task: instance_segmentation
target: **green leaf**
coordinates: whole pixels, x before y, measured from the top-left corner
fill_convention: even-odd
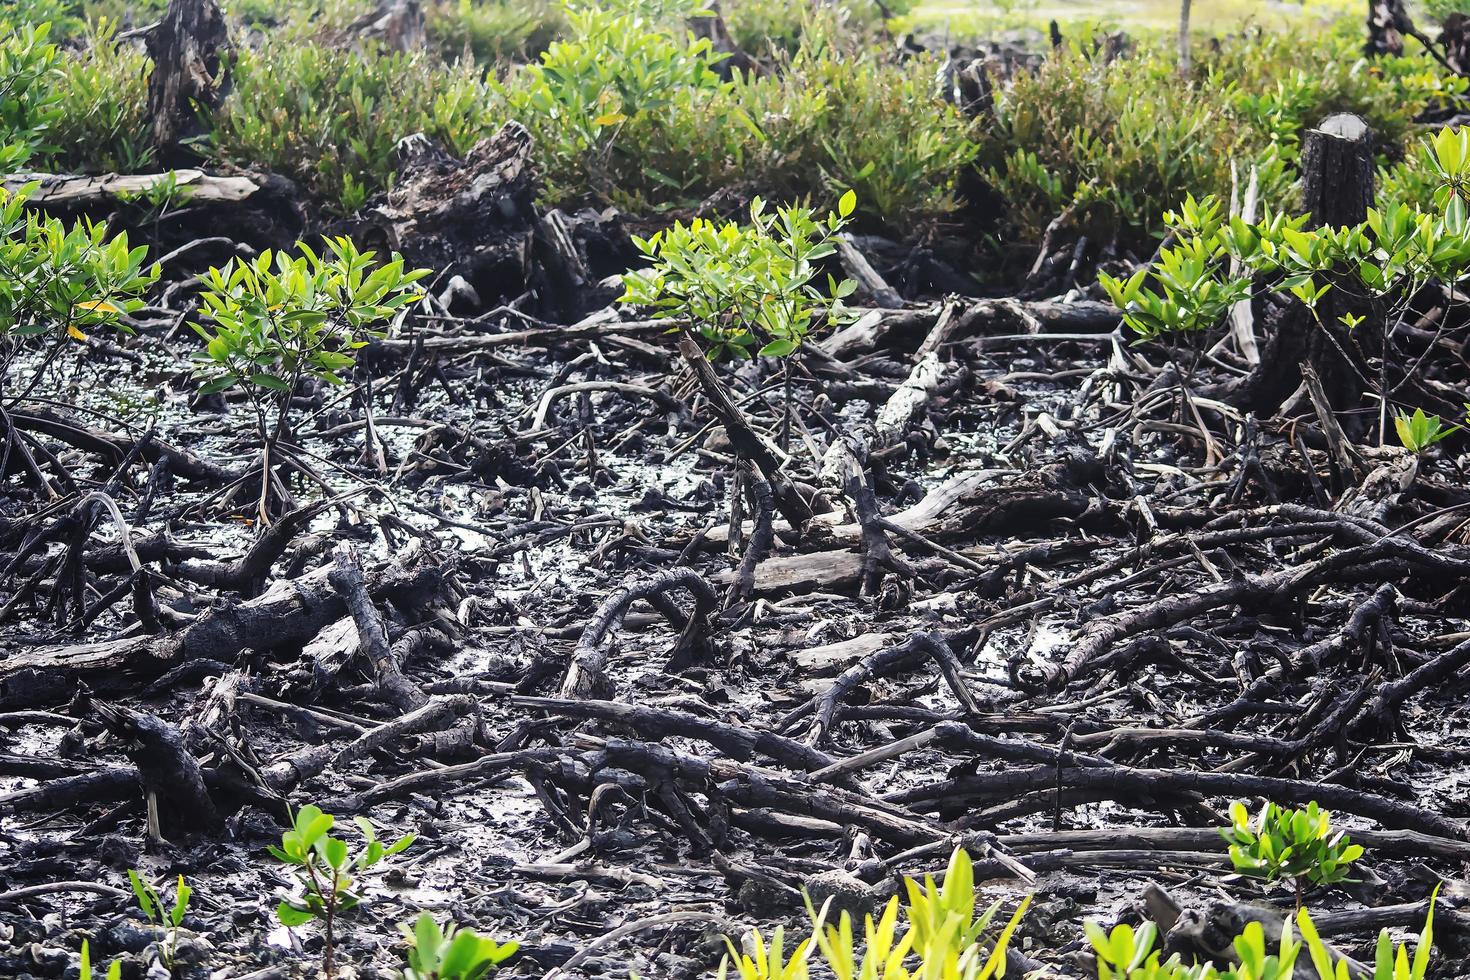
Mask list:
[[[151,887],[141,878],[135,870],[129,869],[127,873],[130,885],[139,906],[147,919],[151,922],[159,917],[159,912],[153,900]]]
[[[276,908],[276,916],[281,923],[289,928],[302,925],[312,920],[315,916],[311,911],[300,908],[286,901],[281,901]]]

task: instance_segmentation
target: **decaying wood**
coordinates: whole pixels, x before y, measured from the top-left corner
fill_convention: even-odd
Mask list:
[[[723,383],[718,378],[696,342],[686,334],[681,334],[679,341],[680,352],[684,360],[692,369],[712,409],[725,427],[726,434],[738,453],[757,467],[772,489],[777,509],[786,517],[790,528],[799,534],[812,518],[811,507],[784,472],[784,466],[775,449],[749,424],[740,408],[731,398]]]
[[[146,47],[153,64],[148,83],[148,109],[153,141],[166,160],[176,156],[182,139],[199,134],[198,112],[219,107],[228,91],[228,67],[233,49],[226,20],[215,0],[170,0],[164,16],[145,36]]]
[[[1372,134],[1362,118],[1348,113],[1338,113],[1327,117],[1304,135],[1302,146],[1302,210],[1311,214],[1314,225],[1337,228],[1361,223],[1374,202],[1375,165]]]
[[[79,176],[39,173],[16,173],[0,177],[0,184],[8,193],[15,193],[29,185],[35,185],[30,194],[30,201],[43,204],[84,206],[144,193],[172,180],[187,200],[198,203],[229,203],[245,200],[260,189],[259,183],[250,177],[235,175],[223,176],[211,175],[197,169],[182,168],[177,170],[154,174]]]

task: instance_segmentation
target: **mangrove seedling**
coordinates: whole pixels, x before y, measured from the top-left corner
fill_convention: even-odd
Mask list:
[[[1394,420],[1395,428],[1401,444],[1407,449],[1416,454],[1422,454],[1431,446],[1459,430],[1459,426],[1453,425],[1446,426],[1438,415],[1427,415],[1422,408],[1416,408],[1412,415],[1402,411],[1396,414]]]
[[[236,261],[204,273],[202,303],[213,328],[191,324],[207,345],[197,358],[202,393],[241,390],[250,403],[261,448],[261,485],[257,510],[262,525],[269,524],[268,505],[274,452],[290,431],[289,416],[292,396],[307,378],[339,386],[356,363],[356,352],[381,332],[376,329],[422,295],[412,287],[428,270],[405,270],[402,258],[395,254],[384,264],[376,264],[374,252],[360,252],[348,237],[326,239],[327,251],[319,253],[300,243],[297,256],[267,250],[251,261]]]
[[[828,277],[826,294],[815,285],[818,261],[836,252],[832,238],[842,230],[855,210],[857,196],[850,190],[840,198],[837,211],[817,220],[808,208],[787,207],[768,214],[761,198],[751,202],[749,226],[695,219],[688,225],[679,223],[648,238],[633,238],[636,245],[651,262],[651,267],[625,274],[622,302],[652,308],[656,318],[686,318],[706,344],[709,357],[788,356],[797,350],[820,317],[830,324],[842,318],[843,300],[855,290],[856,282]]]
[[[81,946],[78,980],[94,980],[92,968],[89,941],[84,939]],[[122,970],[122,959],[112,961],[103,980],[121,980]]]
[[[149,922],[163,928],[167,934],[167,943],[160,948],[160,957],[164,966],[172,976],[175,972],[179,930],[187,912],[192,892],[181,874],[177,878],[174,901],[171,907],[166,907],[161,896],[155,887],[133,869],[128,869],[128,878],[139,907]]]
[[[129,247],[126,233],[109,238],[105,224],[79,221],[68,227],[58,218],[43,216],[24,207],[34,184],[12,194],[0,188],[0,408],[13,403],[32,391],[68,345],[87,341],[91,329],[104,324],[128,330],[119,318],[142,307],[141,295],[158,279],[158,268],[144,269],[145,246]],[[41,356],[28,383],[13,393],[6,386],[13,366],[22,352],[40,350]]]
[[[519,945],[515,941],[499,943],[470,929],[457,927],[450,921],[441,928],[430,913],[424,911],[415,921],[412,928],[402,924],[398,926],[408,940],[407,965],[401,976],[403,980],[480,980],[518,951]]]
[[[1303,893],[1307,884],[1332,884],[1346,880],[1350,865],[1363,855],[1365,849],[1351,842],[1345,832],[1332,830],[1330,813],[1311,801],[1307,807],[1289,810],[1268,801],[1253,822],[1243,803],[1235,802],[1230,809],[1232,824],[1220,832],[1229,845],[1229,855],[1236,871],[1243,875],[1274,881],[1282,877],[1291,878],[1295,887],[1297,908],[1301,910]]]
[[[294,816],[292,829],[284,833],[280,845],[269,847],[270,854],[294,869],[301,888],[301,895],[280,901],[276,911],[278,919],[288,928],[302,925],[314,919],[322,920],[324,938],[323,971],[328,980],[334,976],[335,925],[338,916],[360,905],[361,896],[352,889],[360,872],[405,849],[414,841],[414,835],[408,834],[391,845],[386,845],[378,839],[371,823],[363,817],[354,819],[365,841],[356,855],[350,855],[347,843],[329,833],[335,825],[335,818],[313,805],[305,805]]]

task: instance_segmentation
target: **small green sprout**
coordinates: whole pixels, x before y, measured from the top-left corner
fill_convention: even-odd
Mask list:
[[[166,930],[168,938],[166,945],[161,949],[161,958],[164,966],[172,976],[176,969],[176,958],[179,930],[187,911],[193,890],[186,884],[181,874],[177,879],[173,906],[166,908],[162,899],[156,888],[133,869],[128,869],[128,875],[130,884],[140,908],[149,922]]]
[[[1237,802],[1231,805],[1232,826],[1220,832],[1229,845],[1229,855],[1236,871],[1243,875],[1274,881],[1283,876],[1294,881],[1298,910],[1302,907],[1301,899],[1305,884],[1333,884],[1346,879],[1350,865],[1362,856],[1364,848],[1351,843],[1345,832],[1333,832],[1330,813],[1313,801],[1307,807],[1289,810],[1268,802],[1253,822],[1243,803]]]
[[[402,980],[480,980],[515,953],[520,946],[515,942],[499,943],[470,929],[456,927],[452,922],[441,928],[430,913],[423,912],[411,927],[400,924],[399,928],[405,934],[410,946],[407,955],[407,967],[402,974]]]
[[[1401,444],[1412,452],[1422,454],[1431,446],[1459,430],[1460,426],[1454,425],[1445,426],[1439,415],[1428,415],[1420,408],[1416,408],[1412,414],[1405,412],[1395,413],[1394,424]]]
[[[292,829],[283,834],[280,846],[269,846],[270,853],[285,864],[295,867],[302,892],[301,897],[284,899],[277,907],[277,918],[288,928],[302,925],[314,919],[322,919],[324,932],[323,971],[328,980],[334,976],[335,923],[337,916],[360,905],[361,897],[353,889],[356,874],[407,848],[415,838],[410,833],[388,847],[378,840],[372,824],[363,817],[354,820],[364,838],[364,846],[354,855],[350,855],[345,841],[329,835],[335,824],[335,818],[313,805],[306,805],[295,814]]]
[[[85,938],[81,946],[78,980],[93,980],[93,975],[89,943]],[[106,973],[104,980],[121,980],[122,970],[122,959],[113,960]]]

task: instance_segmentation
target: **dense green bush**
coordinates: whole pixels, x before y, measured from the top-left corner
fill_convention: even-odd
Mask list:
[[[538,55],[567,30],[564,8],[550,0],[440,0],[426,9],[426,29],[432,44],[446,61],[467,58],[483,63],[530,60]]]
[[[452,153],[463,154],[478,139],[493,132],[501,118],[488,85],[468,66],[444,67],[427,55],[340,50],[320,45],[267,40],[259,49],[242,52],[235,66],[235,89],[214,124],[211,152],[219,161],[266,168],[289,175],[345,212],[357,210],[371,193],[388,188],[396,168],[395,143],[402,137],[421,131],[443,143]]]
[[[147,119],[146,82],[150,62],[136,43],[117,43],[115,23],[99,20],[86,34],[83,47],[62,60],[54,92],[59,116],[52,128],[56,150],[50,163],[54,169],[81,172],[142,172],[153,168],[156,162]]]
[[[51,129],[57,118],[56,99],[51,81],[58,59],[57,49],[48,40],[50,26],[44,23],[37,26],[23,26],[0,41],[0,173],[21,169],[47,147]]]
[[[1345,24],[1306,43],[1295,34],[1253,34],[1225,40],[1217,53],[1200,58],[1189,84],[1178,84],[1173,56],[1163,45],[1102,66],[1077,48],[1047,62],[1034,74],[1019,76],[999,98],[996,131],[983,143],[982,162],[989,179],[1010,206],[1000,233],[1009,240],[1038,241],[1047,223],[1069,207],[1078,228],[1106,240],[1116,233],[1137,247],[1163,234],[1160,216],[1189,193],[1230,196],[1233,169],[1242,182],[1252,166],[1257,168],[1263,202],[1283,208],[1292,204],[1300,133],[1334,110],[1361,114],[1373,129],[1384,165],[1402,159],[1414,117],[1427,106],[1464,92],[1464,79],[1446,79],[1423,58],[1381,59],[1371,63],[1359,57],[1359,26]]]

